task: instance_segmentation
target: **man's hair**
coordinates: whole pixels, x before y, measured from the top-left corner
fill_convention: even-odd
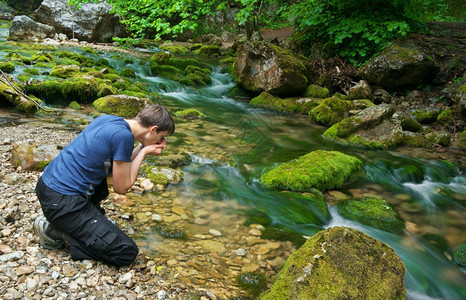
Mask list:
[[[158,104],[154,104],[146,107],[139,112],[135,119],[140,124],[144,127],[148,127],[158,125],[157,132],[168,131],[170,135],[174,133],[175,129],[175,125],[173,120],[166,108]]]

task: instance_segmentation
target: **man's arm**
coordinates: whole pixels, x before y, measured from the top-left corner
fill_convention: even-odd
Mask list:
[[[113,188],[115,192],[121,194],[125,194],[133,185],[137,178],[138,173],[144,159],[146,155],[159,155],[166,146],[166,142],[161,144],[149,145],[143,148],[133,150],[132,161],[128,162],[116,160],[113,161],[113,169],[112,173],[113,181]]]

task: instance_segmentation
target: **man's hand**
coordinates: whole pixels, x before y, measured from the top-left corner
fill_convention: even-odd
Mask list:
[[[162,151],[167,145],[167,141],[165,138],[162,142],[155,144],[145,146],[141,151],[144,151],[144,154],[147,155],[160,155]]]

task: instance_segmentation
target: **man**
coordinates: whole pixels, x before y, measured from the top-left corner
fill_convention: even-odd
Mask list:
[[[62,247],[65,240],[69,242],[71,255],[74,260],[93,259],[117,266],[129,265],[134,261],[138,253],[138,247],[128,236],[104,216],[104,212],[98,203],[108,196],[107,175],[113,175],[113,189],[116,193],[125,194],[132,186],[137,178],[139,169],[146,155],[159,155],[167,144],[166,137],[175,131],[175,125],[167,110],[161,105],[152,105],[145,108],[132,120],[110,115],[99,116],[92,122],[69,144],[60,153],[45,169],[36,186],[36,192],[45,216],[38,217],[34,223],[34,230],[39,237],[40,244],[45,248],[56,249]],[[134,139],[142,144],[134,148]]]

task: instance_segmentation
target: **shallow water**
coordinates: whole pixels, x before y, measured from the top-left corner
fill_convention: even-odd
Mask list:
[[[147,84],[150,89],[161,95],[160,103],[166,106],[172,113],[187,108],[195,108],[208,116],[201,120],[187,121],[175,118],[177,128],[164,153],[188,153],[192,160],[190,164],[181,168],[185,174],[184,181],[161,192],[148,193],[139,198],[135,195],[137,205],[132,207],[120,207],[124,228],[137,239],[139,245],[150,255],[167,265],[164,270],[175,270],[175,277],[199,287],[219,288],[229,289],[234,282],[230,274],[237,274],[248,265],[258,266],[259,270],[273,274],[277,271],[265,265],[280,255],[284,260],[294,248],[289,244],[277,245],[269,244],[270,249],[261,248],[250,239],[253,228],[242,225],[248,212],[257,211],[266,215],[278,226],[309,236],[320,230],[335,226],[346,226],[356,228],[391,246],[402,259],[407,268],[405,279],[409,299],[466,299],[466,273],[451,262],[451,255],[461,243],[466,242],[466,177],[458,167],[465,167],[460,163],[453,170],[440,160],[420,157],[412,151],[372,151],[333,144],[321,138],[324,127],[312,124],[306,116],[291,116],[253,107],[247,103],[228,97],[228,92],[234,85],[233,79],[221,66],[213,67],[212,85],[198,89],[187,87],[165,79],[151,76],[146,61],[137,57],[132,64],[126,65],[120,60],[111,58],[112,53],[101,53],[117,69],[130,66],[138,73],[138,80]],[[307,198],[290,192],[277,192],[264,189],[258,182],[261,172],[276,163],[285,162],[317,149],[341,151],[361,158],[365,164],[366,177],[341,191],[330,191],[340,199],[373,195],[385,198],[400,213],[407,223],[407,230],[401,236],[385,232],[344,219],[332,206],[335,202],[329,201],[331,217],[329,222]],[[161,236],[157,224],[159,215],[166,222],[189,233],[186,240],[166,239]],[[59,122],[53,117],[29,119],[5,112],[0,119],[0,125],[24,122]],[[259,253],[248,255],[235,262],[232,252],[245,247]],[[446,251],[439,251],[432,237],[443,237],[448,244]],[[67,110],[67,117],[71,119],[85,117],[89,122],[90,116]],[[221,235],[212,237],[212,230],[219,231]]]

